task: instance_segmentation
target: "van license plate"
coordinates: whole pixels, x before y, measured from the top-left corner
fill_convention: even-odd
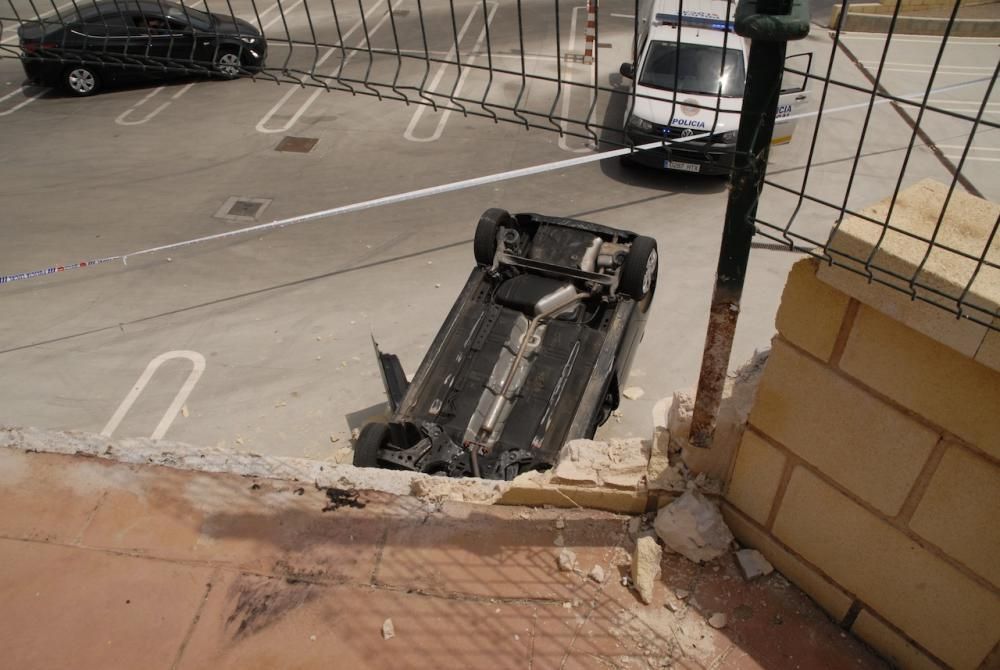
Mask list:
[[[692,172],[700,172],[700,164],[667,160],[665,163],[665,168],[670,169]]]

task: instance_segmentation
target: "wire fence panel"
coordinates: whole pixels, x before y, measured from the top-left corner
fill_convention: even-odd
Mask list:
[[[625,158],[657,168],[723,174],[763,168],[737,155],[736,141],[750,45],[731,28],[738,5],[720,0],[463,0],[192,0],[183,4],[166,0],[0,0],[0,58],[21,59],[28,78],[19,98],[0,99],[0,116],[56,85],[83,96],[118,78],[185,76],[228,78],[239,76],[311,89],[313,97],[332,90],[416,107],[403,135],[413,143],[438,140],[451,114],[557,133],[563,150],[584,154],[611,148],[642,147]],[[995,201],[1000,199],[1000,181],[994,175],[1000,156],[1000,104],[994,92],[998,66],[996,40],[964,36],[963,4],[956,0],[932,21],[936,35],[914,34],[906,0],[886,1],[878,33],[846,31],[855,16],[836,11],[832,29],[824,16],[815,16],[809,37],[789,44],[783,72],[774,72],[773,83],[780,91],[773,141],[780,146],[769,154],[765,184],[753,224],[765,243],[808,252],[960,316],[997,329],[998,305],[982,289],[1000,272],[997,221],[975,244],[955,232],[943,213],[921,233],[895,226],[901,192],[926,177],[943,183],[946,204],[963,191]],[[288,118],[276,106],[257,127],[263,132],[284,132],[293,127],[308,104]],[[900,244],[920,245],[920,260],[906,267],[888,262],[884,251]],[[934,269],[959,264],[967,280],[962,290],[943,290]],[[857,233],[874,243],[860,254],[837,241]]]

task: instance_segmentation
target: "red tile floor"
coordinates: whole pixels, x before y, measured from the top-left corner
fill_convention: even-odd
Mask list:
[[[86,457],[49,455],[0,449],[0,643],[6,667],[96,669],[355,668],[819,668],[827,670],[888,667],[866,647],[836,626],[805,596],[776,573],[750,583],[741,579],[731,555],[704,567],[667,555],[652,605],[644,605],[620,582],[630,562],[627,517],[583,510],[533,509],[450,503],[436,506],[418,500],[368,492],[340,494],[335,502],[311,485],[122,464]],[[563,546],[576,554],[579,572],[559,572],[556,559]],[[706,623],[715,611],[727,614],[728,624],[718,631]],[[585,576],[597,564],[608,575],[602,585]],[[395,636],[383,639],[384,620],[392,619]]]

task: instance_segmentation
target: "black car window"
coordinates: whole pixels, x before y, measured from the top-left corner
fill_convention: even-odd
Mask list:
[[[128,25],[125,17],[119,14],[110,15],[108,14],[103,14],[99,19],[104,25],[118,27],[124,27]]]
[[[212,26],[212,20],[209,14],[187,7],[168,6],[166,12],[168,17],[182,22],[200,30],[210,30]]]
[[[148,14],[134,16],[134,22],[136,27],[143,28],[153,31],[161,31],[168,28],[166,17]]]

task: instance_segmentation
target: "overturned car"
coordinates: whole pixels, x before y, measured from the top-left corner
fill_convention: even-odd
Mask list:
[[[652,238],[583,221],[490,209],[480,218],[473,243],[476,265],[412,380],[408,382],[396,356],[376,350],[392,413],[390,422],[365,424],[356,441],[354,465],[403,469],[455,477],[471,476],[510,480],[524,471],[549,469],[566,440],[591,437],[614,410],[644,329],[657,278],[657,246]]]

